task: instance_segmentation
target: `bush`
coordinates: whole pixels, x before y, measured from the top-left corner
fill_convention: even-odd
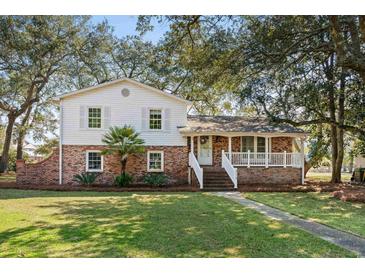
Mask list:
[[[74,180],[78,181],[80,183],[88,186],[94,183],[99,174],[100,173],[88,172],[83,172],[83,173],[75,175],[74,178]]]
[[[168,177],[163,173],[148,173],[148,174],[144,176],[143,181],[149,185],[162,186],[167,184],[167,181]]]
[[[115,184],[121,187],[124,186],[126,186],[133,181],[133,176],[132,176],[127,173],[123,173],[122,175],[119,175],[115,177]]]

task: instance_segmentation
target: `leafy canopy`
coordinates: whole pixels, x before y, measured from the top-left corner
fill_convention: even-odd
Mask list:
[[[111,154],[118,153],[121,157],[121,162],[127,159],[129,155],[139,153],[144,153],[144,143],[145,143],[143,139],[139,138],[139,133],[136,132],[132,126],[126,125],[122,126],[124,127],[120,127],[114,126],[115,127],[110,127],[109,132],[105,134],[102,141],[108,147],[102,151],[102,154]]]

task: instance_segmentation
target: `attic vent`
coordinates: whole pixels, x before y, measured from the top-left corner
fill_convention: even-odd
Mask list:
[[[122,96],[124,97],[128,97],[130,94],[130,93],[129,89],[125,88],[124,87],[121,91]]]

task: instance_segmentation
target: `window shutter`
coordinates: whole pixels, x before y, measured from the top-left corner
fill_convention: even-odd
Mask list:
[[[147,128],[147,108],[142,108],[141,118],[142,118],[141,124],[141,128],[142,130],[146,130]]]
[[[167,108],[165,109],[164,110],[164,130],[170,131],[169,130],[171,129],[170,124],[170,110],[171,109]]]
[[[86,107],[84,106],[80,106],[80,122],[79,120],[80,124],[80,129],[82,129],[86,128]]]
[[[103,112],[104,116],[103,118],[104,122],[104,129],[108,129],[110,127],[111,119],[111,110],[110,106],[104,106],[104,114]]]

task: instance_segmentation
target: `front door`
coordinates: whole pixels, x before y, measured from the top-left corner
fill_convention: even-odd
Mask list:
[[[212,165],[212,136],[200,136],[198,144],[198,160],[200,165]]]

